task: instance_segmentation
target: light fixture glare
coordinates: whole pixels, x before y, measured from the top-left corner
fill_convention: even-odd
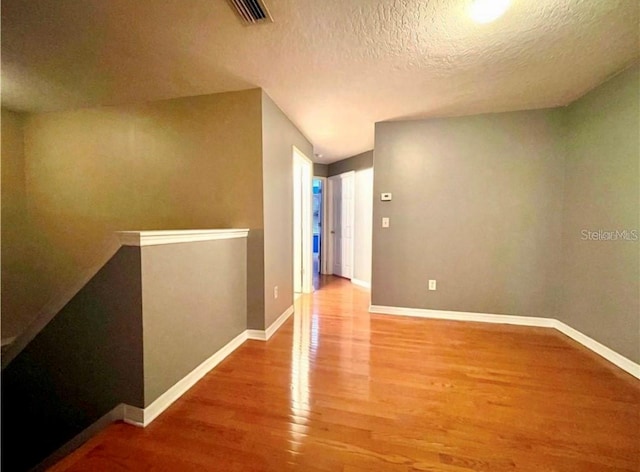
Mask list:
[[[492,22],[504,14],[510,5],[510,0],[473,0],[469,9],[469,16],[476,22],[482,24]]]

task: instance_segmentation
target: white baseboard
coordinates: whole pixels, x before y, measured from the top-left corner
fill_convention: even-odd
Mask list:
[[[372,288],[370,282],[367,282],[359,279],[353,278],[351,280],[352,284],[368,289]]]
[[[489,314],[479,313],[434,310],[387,306],[371,305],[369,309],[370,313],[426,318],[459,321],[466,321],[518,325],[525,326],[554,328],[571,338],[633,376],[640,379],[640,365],[634,362],[560,321],[552,318]]]
[[[251,329],[247,330],[248,339],[266,341],[270,339],[273,335],[287,320],[294,312],[294,305],[292,305],[286,310],[265,330],[257,330]]]
[[[247,332],[247,338],[251,340],[267,341],[266,340],[266,334],[265,330],[259,330],[249,329],[245,332]]]
[[[148,406],[145,409],[125,404],[122,405],[122,420],[129,424],[140,427],[146,427],[173,403],[185,393],[203,377],[240,346],[248,339],[267,341],[294,312],[293,304],[283,313],[265,330],[245,330],[193,370]]]
[[[467,312],[448,311],[385,306],[371,305],[369,311],[372,313],[414,317],[438,319],[458,321],[466,321],[505,324],[542,327],[553,327],[554,320],[549,318],[508,315],[490,314]]]
[[[266,341],[267,339],[267,335],[264,330],[265,329],[248,329],[247,332],[247,339],[252,339],[255,341]]]
[[[145,427],[150,423],[210,371],[240,346],[244,341],[248,339],[247,331],[244,331],[237,336],[183,378],[148,406],[144,409],[124,404],[123,420],[127,423],[137,426]]]
[[[556,324],[554,326],[557,330],[581,344],[610,362],[637,378],[640,379],[640,365],[636,363],[607,347],[595,340],[575,329],[558,320],[554,320]]]

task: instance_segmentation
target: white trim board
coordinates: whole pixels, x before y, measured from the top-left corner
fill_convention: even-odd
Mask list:
[[[247,237],[249,229],[207,229],[205,230],[169,230],[147,231],[118,231],[116,233],[122,246],[144,246],[192,242],[226,239],[239,238]]]
[[[359,279],[353,278],[351,279],[351,283],[355,285],[366,289],[370,289],[372,287],[371,286],[370,282],[367,282]]]
[[[248,339],[266,341],[270,339],[275,333],[287,320],[294,312],[294,306],[292,305],[286,310],[265,330],[260,330],[248,329],[247,331]]]
[[[450,311],[371,305],[369,309],[369,313],[436,319],[518,325],[525,326],[554,328],[602,357],[640,380],[640,365],[632,361],[575,329],[556,319],[540,317],[531,317],[511,315],[504,315]]]
[[[369,309],[370,313],[426,318],[459,321],[466,321],[516,325],[544,327],[553,327],[554,320],[548,318],[507,315],[489,314],[468,312],[448,311],[385,306],[371,305]]]
[[[640,365],[634,362],[611,349],[568,325],[558,320],[553,320],[555,323],[553,327],[565,335],[571,338],[615,365],[640,380]]]

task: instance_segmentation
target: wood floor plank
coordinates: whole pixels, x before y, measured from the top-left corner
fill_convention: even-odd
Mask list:
[[[368,314],[369,293],[340,278],[324,277],[322,289],[297,300],[295,315],[267,342],[247,341],[144,430],[120,423],[112,425],[50,469],[54,471],[186,470],[239,471],[420,471],[467,472],[471,471],[640,472],[640,382],[563,335],[551,329],[411,318]]]

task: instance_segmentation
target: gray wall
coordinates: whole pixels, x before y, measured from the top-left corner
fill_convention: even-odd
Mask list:
[[[261,297],[264,290],[262,263],[262,183],[261,90],[253,90],[175,99],[126,106],[106,107],[26,115],[24,122],[24,165],[27,209],[33,226],[30,251],[35,263],[21,265],[27,276],[13,279],[10,296],[13,305],[36,306],[25,315],[3,310],[2,325],[16,335],[48,301],[57,299],[79,280],[84,270],[104,258],[103,248],[116,230],[219,228],[229,227],[250,228],[251,273],[257,277],[247,298]],[[2,153],[2,167],[9,164],[15,153]],[[20,249],[14,243],[8,248],[3,240],[3,249],[10,253]],[[8,270],[3,259],[3,270]]]
[[[557,318],[634,361],[640,363],[640,248],[634,232],[628,240],[586,240],[583,231],[640,231],[640,68],[636,65],[587,94],[567,108],[418,121],[380,123],[376,125],[374,194],[393,192],[393,201],[386,203],[374,198],[374,219],[372,304],[380,305]],[[382,230],[379,223],[383,216],[391,217],[391,228]],[[427,279],[438,280],[438,291],[427,291]]]
[[[599,231],[640,230],[639,162],[640,158],[640,68],[635,66],[594,90],[570,106],[567,111],[568,126],[563,236],[564,258],[564,294],[561,318],[566,323],[636,362],[640,362],[640,274],[639,270],[640,248],[638,241],[611,241],[583,240],[582,230]]]
[[[367,169],[373,167],[373,150],[370,150],[352,157],[329,164],[328,169],[328,176],[334,176],[342,173]]]
[[[559,270],[563,176],[562,117],[559,110],[534,111],[403,122],[376,123],[374,167],[374,195],[384,192],[393,192],[393,202],[383,202],[374,198],[373,222],[372,304],[379,305],[529,316],[557,316],[559,297]],[[390,228],[382,230],[380,222],[383,216],[390,217]],[[427,291],[429,279],[437,279],[437,291]]]
[[[3,206],[11,206],[3,218],[3,252],[10,255],[2,262],[4,292],[2,324],[6,335],[18,335],[32,321],[39,310],[75,285],[84,271],[103,259],[102,251],[114,231],[121,230],[246,227],[251,229],[248,240],[247,273],[247,321],[250,328],[263,329],[291,305],[292,301],[292,195],[292,145],[296,146],[309,157],[313,152],[311,144],[260,89],[160,101],[143,104],[28,115],[23,119],[5,111],[2,162],[3,172]],[[33,225],[24,228],[16,222],[25,205]],[[273,288],[277,284],[280,290],[279,300],[273,300]],[[268,219],[269,235],[263,230]]]
[[[249,328],[258,329],[268,328],[293,302],[293,145],[309,158],[313,157],[313,146],[268,96],[264,91],[262,97],[262,120],[264,233],[264,288],[265,308],[263,320],[249,318]],[[274,285],[279,287],[279,299],[274,299]]]
[[[142,295],[144,330],[144,407],[148,406],[162,394],[234,338],[246,329],[246,238],[186,243],[142,247]]]
[[[327,177],[328,175],[328,165],[324,164],[314,163],[313,166],[313,175],[316,177]]]
[[[16,336],[26,326],[40,306],[37,297],[32,294],[32,287],[37,286],[37,277],[30,269],[34,262],[31,256],[30,241],[31,230],[27,216],[23,128],[24,115],[2,108],[1,124],[2,128],[1,143],[2,164],[1,169],[1,213],[2,217],[1,234],[1,245],[2,261],[1,268],[2,338]]]

